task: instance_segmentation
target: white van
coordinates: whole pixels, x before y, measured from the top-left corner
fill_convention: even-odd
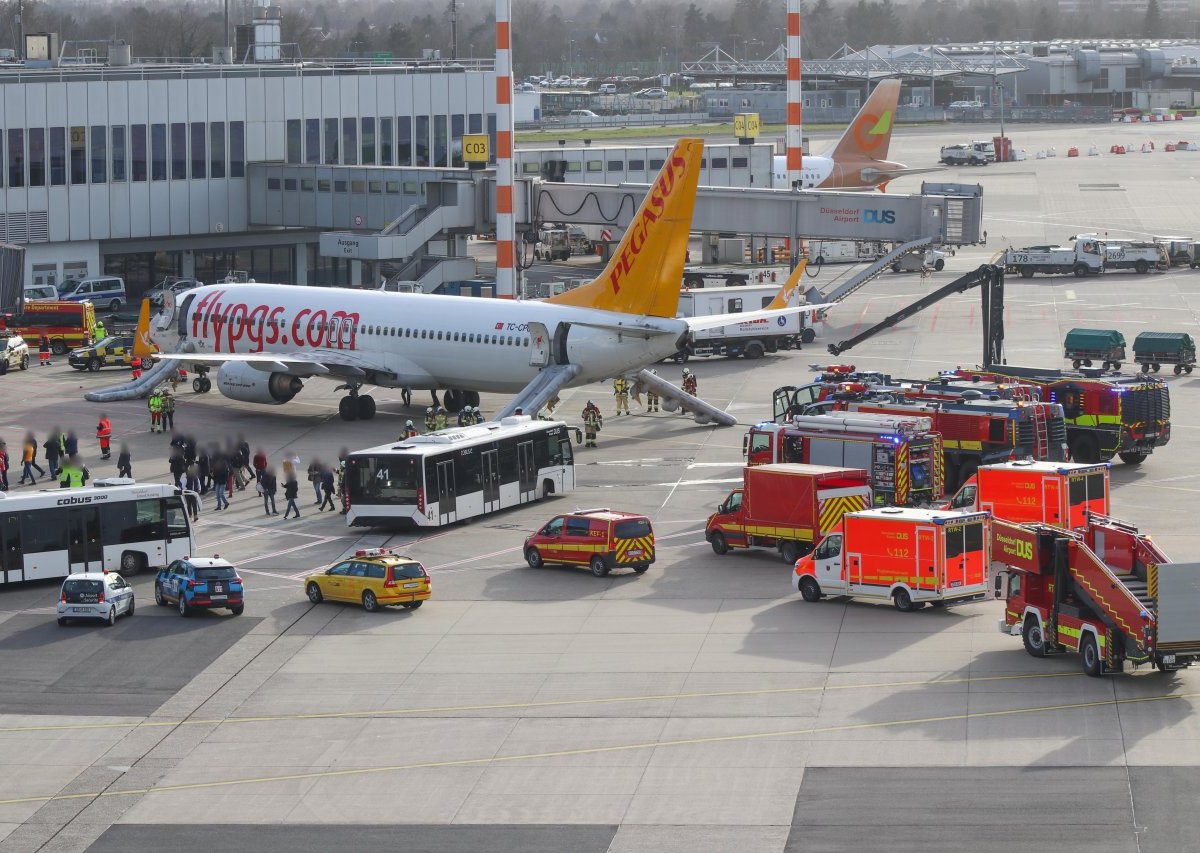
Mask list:
[[[602,83],[599,88],[599,94],[604,95],[613,95],[617,94],[618,90],[617,84],[613,83]]]
[[[24,302],[47,301],[57,301],[59,297],[57,289],[51,285],[33,285],[24,287],[23,296]]]
[[[588,109],[572,109],[569,114],[570,119],[578,121],[585,121],[600,118],[598,114]]]
[[[102,276],[74,281],[68,281],[59,291],[59,296],[62,301],[80,302],[91,301],[98,311],[106,309],[116,311],[127,301],[125,283],[120,276]]]

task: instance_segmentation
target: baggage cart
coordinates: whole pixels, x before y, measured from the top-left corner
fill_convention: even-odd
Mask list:
[[[1096,360],[1106,369],[1111,365],[1113,370],[1119,370],[1126,357],[1126,342],[1121,332],[1114,330],[1076,328],[1069,331],[1064,340],[1064,358],[1071,360],[1073,368],[1077,369],[1082,366],[1091,367]]]
[[[1142,373],[1159,372],[1162,364],[1172,364],[1176,375],[1183,373],[1190,374],[1196,362],[1196,349],[1194,340],[1188,333],[1174,332],[1143,332],[1138,335],[1133,344],[1134,360],[1141,365]]]

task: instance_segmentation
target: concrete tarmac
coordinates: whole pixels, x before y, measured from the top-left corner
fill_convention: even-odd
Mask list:
[[[790,589],[788,567],[771,552],[714,555],[702,539],[703,520],[740,478],[743,428],[700,427],[677,414],[614,416],[611,386],[594,385],[566,392],[560,412],[573,424],[589,398],[608,413],[598,450],[578,450],[575,493],[447,529],[408,533],[348,528],[302,488],[300,521],[267,516],[250,490],[219,514],[208,497],[198,528],[202,554],[219,553],[239,566],[248,586],[246,615],[208,614],[187,621],[153,606],[149,577],[134,578],[139,612],[114,629],[53,624],[54,582],[0,591],[0,851],[311,849],[356,849],[592,849],[623,853],[1019,849],[1049,842],[1060,851],[1180,851],[1200,848],[1200,823],[1191,800],[1200,760],[1200,673],[1130,673],[1089,680],[1074,655],[1035,659],[995,627],[1003,609],[997,602],[903,614],[881,605],[831,601],[806,605]],[[1004,245],[1052,244],[1080,232],[1200,234],[1194,196],[1200,153],[1163,153],[1162,142],[1200,135],[1200,122],[1165,126],[1013,127],[1014,141],[1030,153],[1053,144],[1058,157],[925,176],[982,183],[990,245],[960,251],[939,275],[885,274],[832,312],[815,345],[755,362],[693,359],[702,396],[748,423],[771,416],[772,389],[809,380],[811,363],[844,362],[912,377],[979,360],[979,295],[957,295],[834,360],[823,349],[980,263]],[[1062,367],[1061,339],[1074,326],[1196,332],[1200,271],[1008,280],[1007,350],[1012,363]],[[398,391],[380,390],[375,421],[340,422],[332,384],[314,379],[292,403],[272,409],[189,392],[180,397],[177,425],[204,442],[242,432],[278,465],[284,451],[332,462],[340,447],[361,448],[396,438],[406,417],[421,418],[427,395],[405,410]],[[1178,561],[1200,556],[1193,504],[1200,492],[1200,377],[1165,375],[1172,394],[1172,441],[1139,466],[1114,465],[1114,512],[1146,529]],[[62,362],[0,377],[5,403],[0,429],[12,452],[26,429],[75,426],[95,476],[112,475],[90,438],[102,409],[132,449],[138,479],[166,481],[167,439],[148,433],[144,403],[87,404],[81,393],[118,375],[74,373]],[[648,513],[658,536],[658,560],[643,576],[524,566],[522,538],[554,514],[582,506],[609,506]],[[420,611],[365,613],[358,607],[307,602],[300,578],[356,548],[392,544],[429,566],[435,596]],[[938,146],[960,137],[897,132],[894,157],[910,166],[934,164]],[[1068,146],[1147,140],[1159,143],[1155,153],[1067,159]],[[816,283],[827,285],[850,268],[826,267]],[[894,181],[891,192],[913,190],[921,178]],[[504,400],[487,394],[482,407],[495,412]]]

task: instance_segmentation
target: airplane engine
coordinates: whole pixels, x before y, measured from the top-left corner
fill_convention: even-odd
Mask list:
[[[300,378],[282,373],[269,373],[261,371],[240,362],[228,362],[221,365],[217,374],[217,387],[224,396],[240,401],[262,404],[275,405],[286,403],[293,399],[303,386],[303,382]]]

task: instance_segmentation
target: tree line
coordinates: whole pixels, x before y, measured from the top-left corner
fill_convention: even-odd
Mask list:
[[[737,59],[766,57],[784,41],[785,4],[780,0],[641,0],[513,0],[514,64],[519,75],[542,71],[597,74],[634,70],[672,70],[717,48]],[[1056,0],[913,0],[905,5],[887,0],[805,0],[802,43],[805,57],[827,58],[846,45],[857,48],[875,44],[932,44],[993,39],[1196,37],[1197,22],[1162,12],[1157,0],[1148,0],[1147,9],[1097,12],[1094,3],[1080,12],[1062,13]],[[295,44],[304,58],[370,56],[381,53],[414,58],[427,48],[452,56],[451,17],[457,16],[457,57],[488,57],[494,49],[494,4],[480,0],[444,0],[281,0],[283,42]],[[224,40],[224,0],[23,0],[25,32],[57,31],[63,40],[120,38],[130,43],[134,57],[208,57]],[[0,0],[0,46],[18,47],[17,0]],[[250,19],[250,0],[229,0],[231,28]]]

